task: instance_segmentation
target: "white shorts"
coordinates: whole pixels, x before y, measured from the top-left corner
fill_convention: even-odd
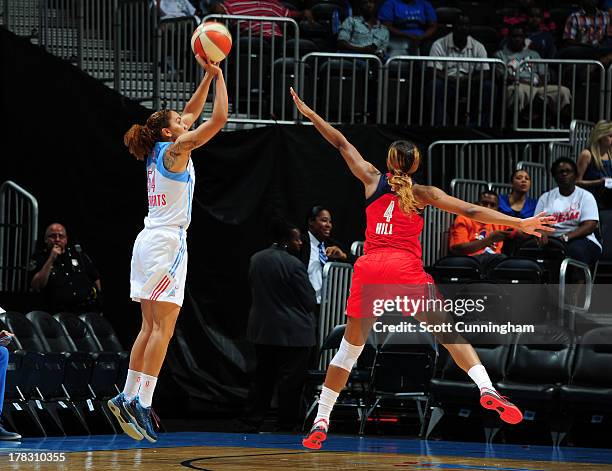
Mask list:
[[[138,303],[142,299],[170,302],[182,306],[183,301],[187,267],[187,250],[186,233],[184,229],[172,228],[158,228],[148,229],[144,228],[137,236],[134,245],[131,263],[130,288],[130,297]]]

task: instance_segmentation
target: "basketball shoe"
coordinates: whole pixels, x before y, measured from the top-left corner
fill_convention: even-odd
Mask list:
[[[130,418],[125,411],[122,404],[127,403],[124,393],[121,393],[108,401],[107,403],[110,410],[117,419],[122,429],[127,435],[136,440],[142,440],[143,436],[132,422]]]
[[[139,400],[137,397],[130,402],[124,402],[123,405],[124,411],[128,414],[131,419],[132,424],[134,424],[138,430],[149,442],[154,443],[156,442],[158,437],[153,424],[153,420],[157,421],[156,417],[151,407],[146,408],[141,405]]]
[[[503,421],[512,424],[516,424],[522,421],[523,415],[519,409],[504,396],[502,396],[495,390],[484,388],[481,391],[480,403],[484,408],[497,411]]]
[[[320,419],[314,423],[307,437],[302,440],[303,446],[310,449],[317,450],[321,448],[322,444],[327,438],[327,433],[329,425],[325,419]]]

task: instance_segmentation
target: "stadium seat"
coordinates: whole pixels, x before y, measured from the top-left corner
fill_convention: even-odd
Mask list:
[[[561,240],[554,238],[549,238],[548,243],[544,248],[540,247],[535,238],[530,238],[522,242],[516,252],[516,256],[533,259],[544,268],[543,281],[550,283],[558,282],[559,276],[559,270],[561,263],[565,257],[566,249],[566,244]]]
[[[402,402],[408,400],[416,402],[418,416],[421,427],[420,434],[424,432],[425,416],[430,402],[429,383],[435,372],[438,355],[438,345],[432,334],[417,330],[413,332],[395,332],[388,335],[378,349],[373,366],[370,387],[370,394],[367,411],[361,416],[360,434],[363,434],[368,420],[378,409],[385,410],[392,407],[404,409]],[[404,317],[397,317],[401,321],[410,321]]]
[[[521,283],[527,283],[538,284],[543,282],[543,269],[538,263],[531,259],[527,258],[512,257],[503,260],[498,263],[489,270],[487,274],[487,278],[493,281],[516,284]]]
[[[437,23],[443,25],[454,25],[459,17],[462,13],[461,9],[454,7],[438,7],[436,9]]]
[[[447,256],[437,261],[433,267],[433,275],[438,283],[463,283],[480,280],[481,276],[481,266],[478,260],[473,257],[467,256]]]
[[[494,53],[497,51],[499,44],[499,35],[498,30],[491,26],[485,25],[472,25],[470,28],[470,35],[474,38],[479,41],[484,45],[489,57],[493,57]]]
[[[594,275],[596,281],[609,280],[612,276],[612,210],[600,210],[599,215],[600,219],[599,224],[599,230],[602,237],[602,254],[596,266],[596,269]]]
[[[564,428],[559,419],[559,395],[560,385],[568,383],[575,350],[575,336],[571,331],[555,325],[535,325],[535,333],[519,333],[511,352],[505,379],[496,384],[500,392],[509,396],[523,410],[525,421],[508,432],[520,440],[521,433],[532,427],[545,428],[551,435],[553,444],[557,444],[560,429]]]

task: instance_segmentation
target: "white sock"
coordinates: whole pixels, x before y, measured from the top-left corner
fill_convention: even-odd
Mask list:
[[[151,407],[153,395],[157,381],[157,377],[150,376],[142,373],[141,386],[138,397],[141,405],[146,408]]]
[[[330,419],[330,415],[338,397],[339,393],[334,391],[331,389],[324,386],[323,385],[319,400],[317,414],[314,423],[316,423],[323,418],[329,425]]]
[[[130,401],[137,395],[140,387],[142,373],[134,370],[128,369],[127,377],[123,391],[123,393],[127,400]]]
[[[469,369],[468,374],[470,377],[476,384],[481,391],[484,388],[494,390],[492,383],[485,368],[482,364],[477,364]]]

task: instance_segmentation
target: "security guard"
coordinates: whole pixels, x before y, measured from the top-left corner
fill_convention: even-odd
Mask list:
[[[52,313],[65,311],[78,312],[98,311],[102,308],[100,303],[101,287],[99,273],[88,256],[80,250],[80,246],[68,246],[68,240],[66,230],[63,225],[54,222],[45,230],[45,249],[37,252],[31,258],[29,269],[33,275],[31,283],[32,289],[41,292],[46,301],[47,309]]]

